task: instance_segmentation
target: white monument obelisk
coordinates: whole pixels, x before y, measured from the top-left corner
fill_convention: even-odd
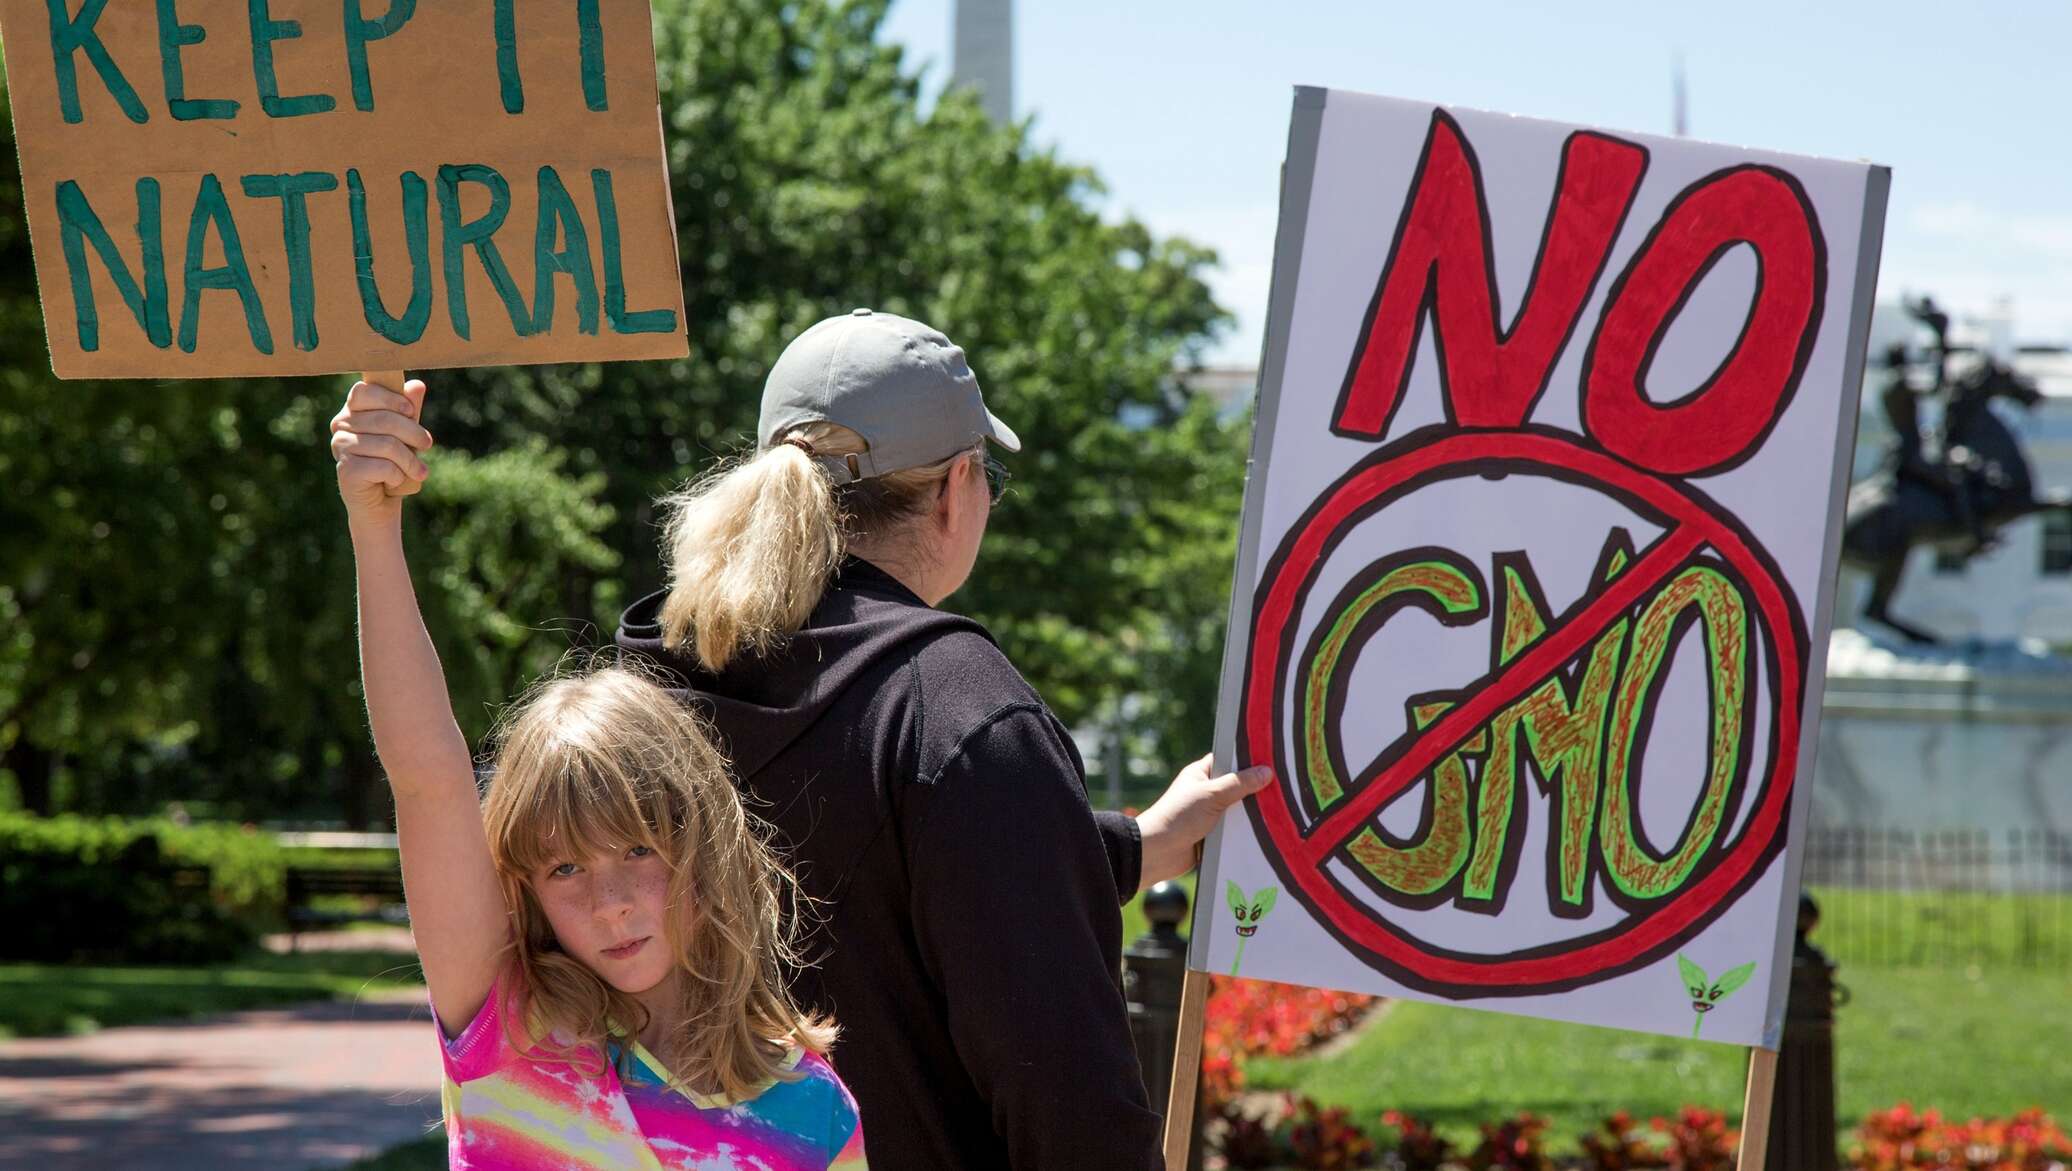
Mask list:
[[[953,53],[951,87],[970,85],[978,91],[982,108],[995,123],[1006,123],[1014,118],[1013,0],[955,0],[953,22]]]

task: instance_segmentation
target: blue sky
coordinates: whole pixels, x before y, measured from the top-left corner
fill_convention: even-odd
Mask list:
[[[1962,311],[1985,313],[2009,297],[2020,340],[2072,342],[2072,2],[1994,0],[1966,5],[1886,2],[1690,4],[1590,2],[1404,4],[1386,0],[1314,0],[1274,6],[1230,0],[1018,0],[1016,13],[1017,115],[1032,117],[1035,139],[1096,170],[1111,189],[1107,209],[1216,247],[1223,259],[1217,295],[1240,319],[1211,360],[1244,366],[1256,361],[1270,266],[1277,188],[1293,85],[1316,84],[1645,132],[1670,132],[1673,61],[1680,52],[1688,80],[1690,134],[1708,140],[1879,162],[1894,168],[1880,294],[1927,290]],[[882,35],[903,47],[935,91],[950,67],[951,0],[895,0]]]

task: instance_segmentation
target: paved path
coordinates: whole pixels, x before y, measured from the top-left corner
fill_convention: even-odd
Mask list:
[[[236,1013],[189,1023],[107,1029],[84,1037],[0,1041],[0,1168],[63,1171],[115,1168],[161,1171],[293,1171],[343,1164],[426,1134],[438,1122],[440,1071],[428,1006],[414,996],[406,1001],[368,1000]]]

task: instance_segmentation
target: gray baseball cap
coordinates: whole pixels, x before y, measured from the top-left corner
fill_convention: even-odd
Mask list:
[[[767,378],[760,410],[757,450],[766,450],[792,426],[826,420],[860,434],[869,449],[856,457],[821,457],[837,484],[935,463],[988,438],[1010,451],[1021,450],[1016,433],[988,411],[963,351],[936,329],[903,317],[859,307],[849,314],[820,321],[795,338],[778,358]]]

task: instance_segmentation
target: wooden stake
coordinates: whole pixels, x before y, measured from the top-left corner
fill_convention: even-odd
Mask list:
[[[398,394],[402,394],[406,379],[406,372],[401,370],[391,371],[371,371],[361,373],[359,380],[368,384],[381,386]]]
[[[1185,974],[1178,1019],[1172,1078],[1164,1118],[1164,1151],[1166,1171],[1185,1171],[1189,1161],[1201,1061],[1206,999],[1209,991],[1210,975],[1189,969]]]
[[[1764,1171],[1770,1131],[1778,1051],[1752,1047],[1742,1120],[1737,1171]]]

